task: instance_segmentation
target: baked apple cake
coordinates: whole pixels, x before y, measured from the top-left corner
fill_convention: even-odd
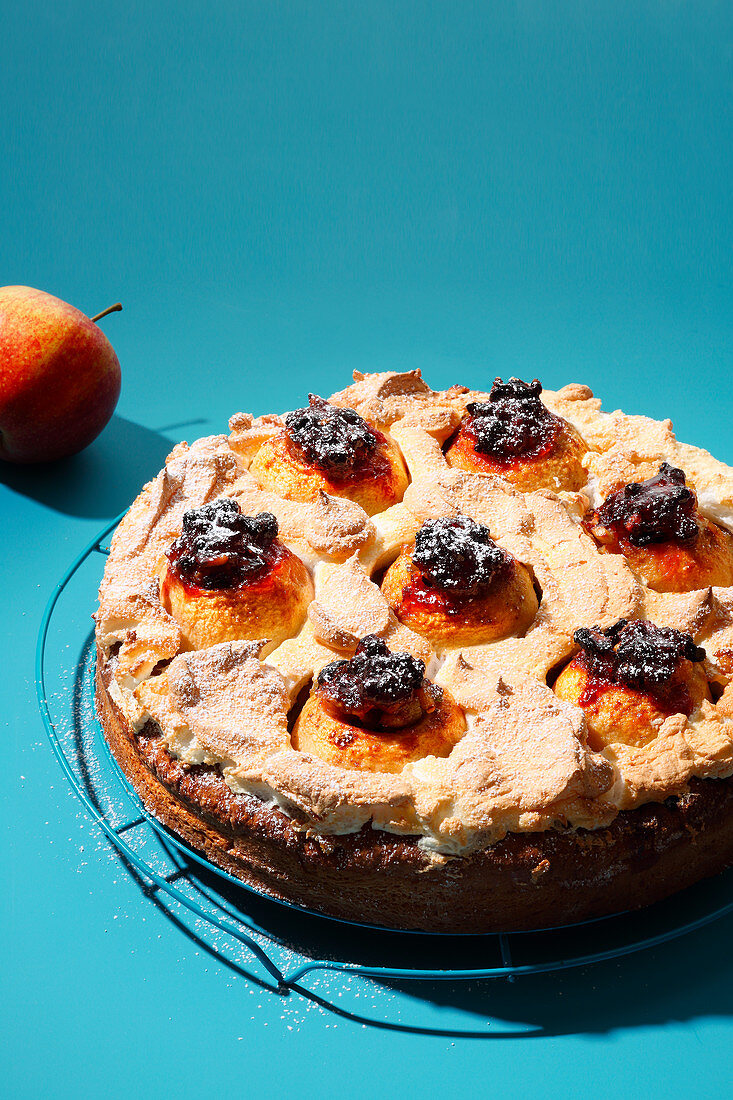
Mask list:
[[[481,394],[460,386],[435,392],[413,371],[359,374],[347,389],[284,415],[233,415],[229,433],[175,446],[160,474],[141,491],[114,536],[96,611],[98,712],[113,754],[151,813],[207,859],[266,895],[340,918],[396,928],[465,933],[547,928],[647,905],[733,864],[733,470],[701,449],[677,442],[670,422],[603,410],[587,386],[571,384],[554,393],[512,377]]]

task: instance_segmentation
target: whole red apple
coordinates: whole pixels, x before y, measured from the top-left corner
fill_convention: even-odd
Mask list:
[[[47,461],[76,453],[93,441],[110,419],[117,403],[121,384],[120,365],[112,346],[100,328],[80,310],[45,292],[22,286],[0,287],[0,459],[18,463]]]

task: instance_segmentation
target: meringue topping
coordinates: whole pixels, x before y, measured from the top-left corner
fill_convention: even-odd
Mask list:
[[[589,747],[583,710],[554,696],[544,679],[574,652],[573,633],[586,628],[594,637],[620,620],[649,619],[682,635],[646,658],[647,628],[636,625],[642,643],[590,646],[620,674],[657,690],[676,675],[680,661],[701,659],[701,640],[719,669],[704,669],[724,687],[733,671],[733,587],[681,594],[652,592],[619,555],[603,553],[579,521],[578,500],[546,491],[522,493],[498,477],[450,469],[441,450],[444,435],[470,406],[498,406],[488,419],[502,423],[496,411],[513,401],[521,414],[519,427],[508,431],[505,452],[523,446],[521,420],[527,422],[530,446],[542,448],[552,432],[540,404],[572,424],[590,450],[583,462],[590,475],[581,492],[597,506],[620,485],[656,477],[663,461],[682,470],[703,514],[733,528],[733,470],[701,449],[676,442],[670,423],[603,411],[587,386],[570,385],[554,394],[513,380],[491,394],[429,390],[417,372],[362,375],[329,405],[347,405],[389,435],[403,453],[413,480],[402,502],[370,519],[357,504],[328,495],[300,504],[263,490],[245,468],[261,442],[283,432],[284,418],[239,416],[231,433],[177,446],[159,475],[144,489],[117,530],[100,592],[96,638],[112,674],[110,693],[136,729],[154,716],[170,752],[186,762],[217,762],[230,788],[271,798],[312,833],[356,831],[371,820],[374,828],[419,836],[421,848],[459,854],[493,843],[510,831],[527,832],[562,825],[599,829],[620,810],[681,793],[692,777],[733,775],[733,706],[730,685],[717,702],[706,698],[692,714],[671,713],[652,740],[640,747],[617,744],[596,753]],[[235,499],[250,517],[266,511],[278,519],[279,537],[315,571],[316,600],[300,632],[262,660],[259,643],[238,643],[235,666],[207,649],[161,671],[181,649],[180,631],[160,605],[156,582],[166,551],[181,534],[184,513],[223,497]],[[393,651],[409,650],[414,661],[451,694],[466,711],[468,730],[449,758],[420,760],[397,777],[328,765],[288,746],[287,715],[299,691],[324,668],[354,649],[367,630]],[[398,622],[383,602],[373,576],[413,541],[422,522],[464,515],[491,531],[511,555],[530,566],[542,590],[540,609],[527,634],[457,650],[431,651],[429,643]],[[540,430],[532,437],[532,408]]]

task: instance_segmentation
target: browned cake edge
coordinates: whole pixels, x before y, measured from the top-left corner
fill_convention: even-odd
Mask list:
[[[358,833],[323,837],[306,835],[289,817],[252,796],[233,794],[216,766],[184,765],[169,754],[153,721],[136,734],[108,694],[109,670],[97,655],[96,706],[104,733],[117,761],[148,810],[184,842],[218,866],[263,894],[339,918],[390,927],[452,933],[506,932],[553,927],[649,905],[733,864],[733,778],[694,780],[687,795],[620,813],[610,826],[602,829],[511,834],[486,850],[436,863],[418,847],[418,838],[403,838],[366,826]]]

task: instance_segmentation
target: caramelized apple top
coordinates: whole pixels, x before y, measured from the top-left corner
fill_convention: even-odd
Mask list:
[[[687,545],[694,543],[699,536],[699,527],[695,520],[696,495],[685,483],[685,473],[663,461],[657,474],[640,483],[632,482],[609,496],[595,514],[595,523],[614,532],[617,536],[625,538],[633,546],[640,547],[651,544],[672,541]]]
[[[321,467],[331,478],[344,478],[357,469],[364,466],[372,459],[379,440],[378,434],[370,428],[366,421],[352,409],[333,406],[318,396],[309,394],[309,407],[296,410],[285,417],[286,431],[290,448],[296,457],[309,464]]]
[[[577,660],[595,679],[614,684],[621,684],[661,697],[683,661],[699,662],[705,658],[705,650],[695,644],[690,634],[659,626],[644,620],[629,621],[622,619],[606,630],[598,628],[582,628],[575,631],[574,640],[582,648]]]
[[[489,528],[463,515],[444,517],[425,522],[417,532],[412,559],[419,569],[425,584],[460,595],[474,595],[490,586],[500,574],[506,572],[511,564],[511,557],[491,539]]]
[[[512,377],[505,384],[497,376],[487,402],[471,402],[466,406],[469,417],[464,426],[473,439],[475,450],[499,460],[540,457],[551,450],[563,423],[544,406],[539,397],[542,390],[541,383],[536,379],[529,383]]]
[[[316,682],[316,691],[324,707],[333,717],[374,730],[397,729],[413,725],[436,708],[441,692],[424,678],[425,666],[423,661],[414,658],[408,653],[392,653],[383,640],[376,635],[368,635],[361,640],[352,659],[330,662],[319,673]]]
[[[170,567],[180,580],[192,587],[207,590],[229,589],[256,580],[271,566],[280,546],[276,541],[278,526],[275,516],[265,511],[253,517],[243,515],[237,502],[226,497],[185,512],[183,520],[182,533],[166,553]]]

